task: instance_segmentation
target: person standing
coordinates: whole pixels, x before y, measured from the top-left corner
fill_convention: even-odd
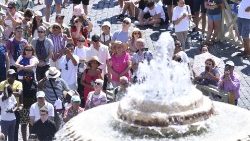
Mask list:
[[[43,106],[40,110],[40,119],[34,123],[31,133],[36,134],[38,138],[39,141],[52,141],[57,130],[56,127],[55,123],[53,121],[49,120],[48,112],[48,108],[45,106]]]
[[[36,55],[39,61],[38,65],[37,63],[36,73],[36,77],[38,81],[45,77],[45,73],[48,69],[50,64],[49,59],[50,59],[52,55],[52,51],[54,47],[52,40],[46,37],[46,28],[43,26],[39,26],[38,29],[38,38],[33,38],[31,42],[32,46],[33,47],[35,51],[35,55]]]
[[[8,141],[14,141],[15,128],[16,124],[16,118],[14,113],[17,109],[17,102],[13,94],[13,90],[10,85],[5,85],[3,95],[0,96],[0,100],[1,114],[1,130],[3,133],[8,139]]]
[[[77,90],[77,73],[79,61],[79,57],[78,56],[73,54],[74,49],[74,45],[70,43],[66,45],[65,53],[66,54],[62,56],[59,62],[59,67],[61,71],[61,78],[66,81],[66,82],[71,90]]]
[[[0,82],[6,79],[6,72],[9,68],[9,56],[5,47],[4,44],[0,43],[0,61],[1,59],[0,64],[0,69],[1,67],[0,72]]]
[[[242,55],[243,55],[243,58],[250,58],[250,4],[249,0],[242,0],[239,5],[238,17],[238,21],[237,21],[239,33],[240,35],[243,39],[243,41],[244,51]]]

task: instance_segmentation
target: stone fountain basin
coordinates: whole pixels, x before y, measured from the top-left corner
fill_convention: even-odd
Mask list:
[[[136,137],[130,133],[126,133],[122,132],[116,127],[114,127],[114,123],[117,127],[117,120],[115,116],[118,105],[118,103],[107,104],[102,106],[99,106],[90,110],[84,112],[69,121],[61,130],[57,132],[56,136],[56,140],[61,141],[118,141],[130,141],[134,140],[139,141],[164,141],[168,140],[181,141],[223,141],[235,141],[239,139],[246,139],[250,133],[250,113],[248,110],[244,109],[231,105],[223,103],[217,102],[213,102],[214,105],[215,115],[210,118],[203,123],[208,125],[207,131],[202,133],[198,135],[194,134],[188,135],[181,137],[176,138],[170,137],[150,137],[146,135],[137,136],[138,131],[135,132]],[[158,128],[153,127],[149,127],[155,130]],[[184,130],[181,127],[180,130]]]

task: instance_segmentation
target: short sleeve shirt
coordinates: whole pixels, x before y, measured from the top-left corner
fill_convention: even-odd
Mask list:
[[[23,90],[23,86],[21,82],[16,80],[15,80],[13,84],[11,86],[13,90],[13,92],[17,92],[21,90]],[[5,85],[9,84],[7,80],[3,81],[0,83],[0,91],[3,91],[5,86]],[[19,102],[19,97],[16,97],[17,105]]]

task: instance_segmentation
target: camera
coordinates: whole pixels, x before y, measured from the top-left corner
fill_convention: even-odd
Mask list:
[[[210,69],[209,66],[206,66],[205,69],[206,72],[209,72]]]

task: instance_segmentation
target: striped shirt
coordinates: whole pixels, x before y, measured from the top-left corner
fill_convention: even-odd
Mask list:
[[[47,101],[53,105],[54,105],[55,101],[57,100],[56,96],[57,94],[57,97],[63,101],[63,91],[69,91],[69,87],[68,86],[64,80],[60,78],[58,78],[54,81],[51,81],[55,90],[56,94],[55,96],[55,92],[54,94],[53,89],[49,81],[50,80],[46,80],[44,83],[44,87],[43,91],[45,92],[45,97],[46,101]]]
[[[66,43],[67,39],[63,36],[61,35],[57,35],[51,34],[47,37],[51,39],[54,45],[53,53],[57,53],[60,52],[61,49],[65,48]]]

